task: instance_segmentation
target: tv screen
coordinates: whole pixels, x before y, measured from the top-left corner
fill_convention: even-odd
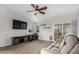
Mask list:
[[[13,19],[13,29],[27,29],[27,22],[17,20]]]

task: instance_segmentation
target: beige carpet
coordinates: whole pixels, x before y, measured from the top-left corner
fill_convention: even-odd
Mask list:
[[[0,50],[0,54],[39,54],[42,48],[46,47],[51,44],[51,42],[38,40],[33,40],[35,41],[27,42],[26,42],[19,44],[7,47],[7,48]]]

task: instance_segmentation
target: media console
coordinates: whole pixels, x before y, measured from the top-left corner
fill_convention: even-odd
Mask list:
[[[14,45],[24,42],[28,42],[33,40],[37,40],[38,39],[38,35],[39,34],[35,33],[31,35],[20,36],[12,37],[12,45]]]

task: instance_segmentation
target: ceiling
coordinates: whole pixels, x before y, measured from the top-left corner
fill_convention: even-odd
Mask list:
[[[33,8],[28,4],[7,4],[3,5],[6,6],[8,8],[21,15],[24,17],[29,18],[29,19],[34,21],[37,22],[41,22],[41,21],[49,19],[49,18],[59,16],[64,14],[73,13],[77,12],[77,11],[79,7],[79,5],[77,4],[38,4],[40,7],[45,6],[49,7],[47,8],[49,9],[45,10],[46,14],[44,15],[43,15],[39,13],[37,13],[39,14],[35,16],[34,13],[28,13],[25,11],[29,10],[33,10]]]

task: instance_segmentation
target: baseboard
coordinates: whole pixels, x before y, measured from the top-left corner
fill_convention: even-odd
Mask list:
[[[12,45],[8,45],[6,46],[0,47],[0,51],[3,50],[9,49]]]

